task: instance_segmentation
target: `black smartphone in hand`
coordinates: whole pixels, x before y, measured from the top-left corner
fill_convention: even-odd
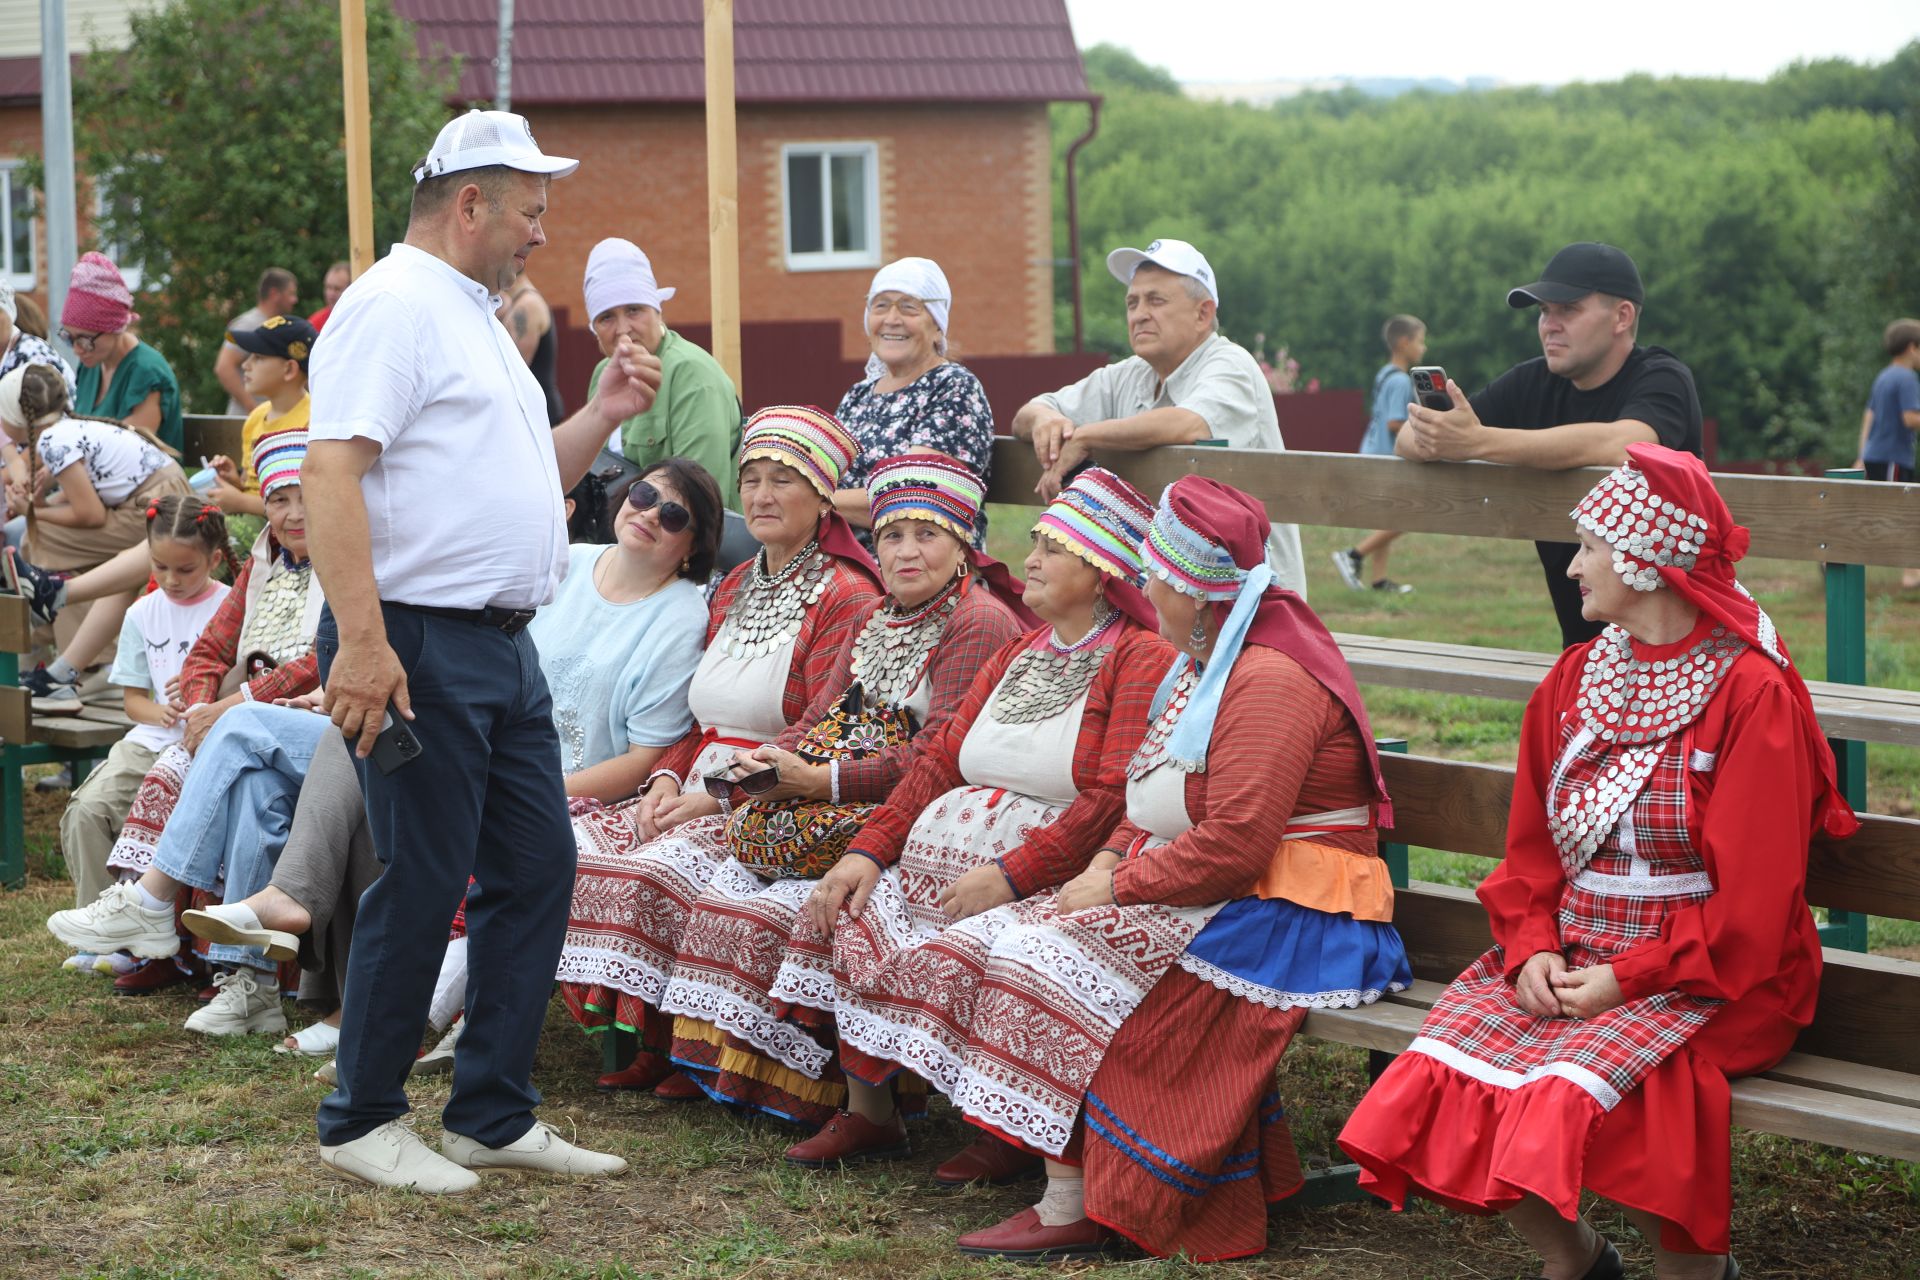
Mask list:
[[[423,755],[423,748],[409,722],[395,714],[390,705],[369,757],[384,774],[389,775]]]
[[[1444,368],[1439,366],[1413,367],[1410,371],[1417,402],[1427,409],[1443,412],[1454,408],[1454,402],[1447,389],[1448,378]]]

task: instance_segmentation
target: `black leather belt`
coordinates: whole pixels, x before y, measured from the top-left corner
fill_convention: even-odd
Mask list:
[[[516,634],[525,628],[534,618],[535,610],[513,610],[490,606],[480,609],[461,609],[388,601],[393,606],[426,615],[444,618],[497,629],[509,634]]]

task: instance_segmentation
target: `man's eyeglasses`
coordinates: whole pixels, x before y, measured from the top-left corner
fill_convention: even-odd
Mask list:
[[[61,341],[78,352],[88,352],[92,351],[102,335],[98,334],[76,334],[63,327],[58,332]]]
[[[636,511],[644,511],[658,507],[658,519],[663,530],[670,534],[677,534],[687,528],[692,518],[688,509],[679,503],[662,499],[657,488],[645,481],[637,481],[627,491],[626,502]]]

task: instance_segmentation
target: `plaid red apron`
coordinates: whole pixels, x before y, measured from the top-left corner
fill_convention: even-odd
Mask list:
[[[1579,1086],[1607,1111],[1706,1024],[1722,1002],[1671,991],[1629,1001],[1592,1019],[1539,1018],[1522,1010],[1505,975],[1504,951],[1496,946],[1453,982],[1439,998],[1409,1051],[1426,1054],[1481,1082],[1514,1090],[1556,1076]],[[1600,965],[1658,932],[1668,914],[1712,896],[1713,887],[1687,829],[1687,776],[1692,738],[1691,729],[1667,738],[1641,790],[1584,865],[1573,867],[1557,918],[1570,969]],[[1571,717],[1564,733],[1563,752],[1548,789],[1548,811],[1556,813],[1600,776],[1617,748],[1595,740]]]

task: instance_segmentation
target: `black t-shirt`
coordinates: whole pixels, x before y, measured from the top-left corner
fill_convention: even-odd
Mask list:
[[[1619,372],[1605,384],[1583,392],[1567,379],[1549,371],[1543,356],[1516,365],[1469,399],[1476,415],[1486,426],[1514,429],[1537,429],[1584,422],[1643,421],[1654,430],[1660,445],[1702,455],[1702,416],[1692,376],[1688,368],[1665,348],[1635,346]],[[1566,645],[1585,643],[1599,634],[1601,626],[1582,617],[1578,587],[1565,576],[1578,544],[1541,541],[1536,546]]]

